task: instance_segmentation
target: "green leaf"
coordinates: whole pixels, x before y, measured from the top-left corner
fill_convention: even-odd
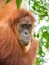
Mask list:
[[[47,26],[46,29],[49,34],[49,26]]]
[[[23,0],[16,0],[16,4],[18,9],[20,8],[22,1]]]
[[[10,2],[10,0],[6,0],[6,3]]]

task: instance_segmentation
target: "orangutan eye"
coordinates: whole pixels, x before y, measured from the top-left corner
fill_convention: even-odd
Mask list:
[[[25,28],[27,27],[27,24],[22,24],[22,27]]]
[[[32,24],[28,24],[28,29],[31,29],[32,28]]]

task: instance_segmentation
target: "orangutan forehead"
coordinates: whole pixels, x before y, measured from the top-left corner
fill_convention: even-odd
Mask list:
[[[20,11],[18,16],[17,17],[16,19],[15,17],[14,23],[18,22],[16,23],[18,23],[26,20],[27,22],[27,20],[32,22],[33,24],[35,22],[35,18],[32,16],[33,15],[27,12]]]
[[[24,17],[29,16],[27,13],[20,13],[17,19],[20,19]]]
[[[33,21],[31,22],[35,22],[35,19],[33,15],[32,14],[32,13],[24,11],[21,12],[20,10],[19,15],[17,19],[18,20],[22,18],[25,18],[26,17],[30,19],[31,20]]]
[[[28,21],[28,23],[33,21],[32,20],[30,16],[24,16],[18,19],[19,22],[26,22],[27,23]]]
[[[33,17],[31,15],[27,14],[26,14],[22,16],[17,19],[19,22],[25,21],[28,22],[32,22],[33,23],[35,21]]]
[[[26,17],[34,21],[35,20],[33,16],[27,13],[26,14],[22,13],[24,14],[20,14],[17,19],[18,20],[23,19],[21,18],[26,18]]]

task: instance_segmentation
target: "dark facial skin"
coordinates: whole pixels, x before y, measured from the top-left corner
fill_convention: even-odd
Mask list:
[[[17,29],[18,36],[18,40],[20,44],[20,45],[25,46],[27,46],[29,43],[31,39],[32,26],[32,22],[29,16],[25,16],[27,17],[23,17],[18,20]]]

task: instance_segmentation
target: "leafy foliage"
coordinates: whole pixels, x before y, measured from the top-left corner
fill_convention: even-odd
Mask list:
[[[22,2],[22,0],[16,0],[17,8],[19,9]]]
[[[22,1],[23,0],[16,0],[16,4],[18,9],[20,8]],[[6,3],[10,2],[10,0],[6,0]]]
[[[10,0],[6,0],[6,3],[10,2]]]
[[[30,10],[31,10],[37,15],[39,16],[39,20],[41,20],[45,17],[47,16],[48,18],[47,17],[48,21],[49,19],[48,6],[49,6],[47,2],[45,1],[47,0],[29,0],[29,2],[30,8],[29,6]],[[32,1],[33,4],[31,4]]]
[[[41,65],[42,64],[43,65],[44,62],[46,62],[44,58],[46,53],[43,49],[43,47],[49,51],[49,26],[42,26],[39,30],[37,35],[36,33],[33,35],[39,39],[39,47],[38,56],[36,60],[36,65]]]

